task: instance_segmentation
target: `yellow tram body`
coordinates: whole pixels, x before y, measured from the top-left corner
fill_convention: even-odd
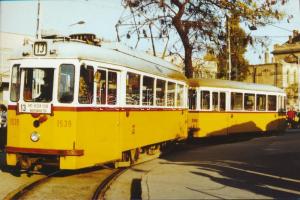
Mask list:
[[[188,125],[190,133],[192,137],[204,137],[226,135],[247,132],[262,132],[283,130],[285,127],[285,103],[285,93],[280,89],[276,87],[265,85],[253,84],[222,80],[200,79],[191,79],[189,83],[190,89],[189,93],[190,107],[188,118]],[[233,108],[234,100],[230,99],[235,97],[230,94],[240,94],[240,99],[237,100],[241,104]],[[256,101],[261,96],[264,107],[260,108]],[[273,106],[268,106],[267,100],[272,99],[267,96],[273,97]],[[252,98],[247,102],[245,95]],[[222,92],[224,101],[221,100],[221,94]],[[215,94],[215,99],[213,99],[213,94]],[[220,106],[221,102],[223,102],[223,106]],[[205,94],[208,97],[204,97]]]
[[[97,46],[78,41],[57,40],[56,42],[42,41],[47,47],[48,51],[53,50],[54,54],[47,52],[43,55],[35,55],[31,51],[28,55],[12,60],[12,73],[11,77],[12,83],[10,87],[11,95],[8,112],[8,140],[6,149],[8,165],[26,168],[43,163],[55,165],[62,169],[78,169],[110,162],[133,162],[136,156],[143,153],[149,154],[167,142],[187,138],[187,91],[186,80],[182,73],[177,67],[159,59],[134,52],[130,49],[124,49],[118,46]],[[46,85],[39,76],[44,77],[53,72],[53,98],[47,102],[27,98],[28,77],[35,77],[32,84],[37,84],[29,87],[35,95],[28,96],[41,96],[38,88],[37,82]],[[89,88],[82,89],[81,77],[85,78],[84,75],[88,77],[85,82],[89,81],[89,76],[94,77],[90,84],[92,94],[89,99],[84,96]],[[101,78],[105,83],[106,89],[101,89],[97,84],[101,82],[96,78],[99,72],[104,74],[106,78]],[[68,88],[73,91],[73,98],[66,97],[60,98],[60,91],[64,91]],[[71,70],[74,77],[64,78]],[[126,93],[131,90],[135,89],[134,95]],[[69,87],[71,79],[74,79],[74,85]],[[138,91],[132,86],[141,88]],[[134,77],[134,81],[130,80],[130,76]],[[104,97],[105,104],[101,104]],[[135,84],[138,79],[139,84]],[[20,98],[15,98],[18,94]],[[110,80],[109,77],[115,77]],[[111,84],[115,81],[115,85]]]

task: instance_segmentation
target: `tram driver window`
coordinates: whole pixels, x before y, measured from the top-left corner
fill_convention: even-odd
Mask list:
[[[41,69],[37,68],[31,69],[33,68],[26,68],[25,71],[24,84],[24,88],[23,95],[24,101],[31,102],[48,102],[52,101],[53,89],[53,83],[54,69],[49,68],[45,68]]]
[[[168,82],[167,93],[167,106],[175,106],[175,92],[176,84],[171,82]]]
[[[231,95],[231,110],[242,110],[243,108],[243,93],[232,92]]]
[[[89,66],[81,65],[80,70],[79,90],[79,94],[78,99],[79,103],[84,104],[91,104],[93,101],[94,76],[94,71],[92,66]]]
[[[126,104],[129,105],[139,105],[140,103],[140,75],[138,74],[128,72],[127,74],[126,85]]]
[[[74,65],[68,64],[62,64],[60,67],[59,78],[58,97],[58,101],[61,103],[70,103],[73,101],[74,95],[74,79],[75,69]]]
[[[165,92],[166,88],[166,81],[158,79],[157,78],[156,85],[156,105],[159,106],[165,106],[165,102],[166,96]]]
[[[154,86],[154,79],[150,77],[144,76],[143,77],[143,83],[142,100],[142,104],[148,106],[152,106],[153,104],[153,102],[154,98],[153,100]]]
[[[268,110],[271,111],[276,111],[277,99],[276,95],[268,95]]]
[[[212,92],[212,109],[216,111],[219,110],[219,104],[218,106],[219,101],[219,97],[218,92]]]
[[[201,109],[205,110],[209,110],[210,108],[210,91],[201,91]]]
[[[244,100],[244,109],[249,111],[253,111],[255,108],[255,94],[253,94],[245,93]]]
[[[258,93],[256,100],[256,107],[257,111],[265,111],[266,109],[266,95],[259,95]]]
[[[13,102],[17,102],[19,100],[20,92],[20,80],[21,78],[20,73],[21,75],[20,71],[20,67],[19,66],[21,65],[14,65],[12,68],[11,82],[10,99]]]

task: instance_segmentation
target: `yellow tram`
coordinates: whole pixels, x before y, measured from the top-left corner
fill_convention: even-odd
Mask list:
[[[286,96],[283,90],[273,86],[238,82],[234,81],[206,79],[191,79],[189,82],[189,105],[188,124],[190,136],[198,138],[204,137],[224,135],[247,132],[261,132],[283,130],[285,127],[285,102]]]
[[[8,165],[27,169],[42,165],[55,165],[61,169],[77,169],[92,166],[103,163],[114,162],[119,166],[126,165],[136,161],[142,154],[152,155],[164,144],[169,141],[178,140],[187,137],[187,89],[186,78],[178,67],[158,58],[124,47],[116,43],[100,43],[95,40],[95,36],[81,34],[68,37],[54,38],[39,40],[28,46],[19,57],[12,59],[10,93],[10,97],[8,109],[8,140],[6,149]]]

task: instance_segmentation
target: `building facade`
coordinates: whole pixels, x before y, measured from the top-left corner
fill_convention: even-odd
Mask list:
[[[293,35],[289,37],[289,40],[285,43],[281,45],[278,44],[274,45],[273,57],[272,62],[270,62],[267,54],[265,57],[265,64],[253,65],[249,67],[249,72],[246,77],[245,82],[252,82],[256,83],[273,85],[282,88],[286,91],[287,95],[287,102],[288,106],[293,107],[299,110],[300,108],[300,35],[298,31],[293,31]]]

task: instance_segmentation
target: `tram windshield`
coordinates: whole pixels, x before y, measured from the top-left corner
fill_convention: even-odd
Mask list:
[[[33,68],[27,68],[23,70],[26,72],[25,73],[24,80],[24,86],[23,97],[24,101],[29,102],[49,102],[52,100],[53,92],[53,81],[54,69],[47,68],[45,69],[37,68],[31,69]]]

